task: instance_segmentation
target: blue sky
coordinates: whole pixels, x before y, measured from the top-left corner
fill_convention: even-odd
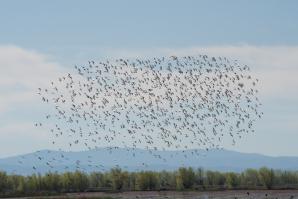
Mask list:
[[[297,79],[298,71],[298,2],[294,0],[267,1],[251,0],[233,0],[221,1],[217,0],[196,1],[158,0],[144,1],[57,1],[40,1],[36,0],[20,1],[9,0],[0,2],[0,134],[0,157],[27,152],[50,147],[46,132],[37,132],[32,126],[35,120],[39,118],[43,107],[37,103],[35,91],[38,86],[48,82],[77,64],[86,63],[89,59],[96,60],[122,56],[127,57],[143,57],[176,54],[176,55],[202,53],[213,55],[222,55],[238,59],[242,62],[249,64],[261,81],[261,96],[264,106],[265,117],[256,125],[256,133],[246,137],[234,147],[226,145],[228,149],[247,152],[254,152],[271,155],[298,155],[298,146],[296,142],[298,138],[298,83]]]

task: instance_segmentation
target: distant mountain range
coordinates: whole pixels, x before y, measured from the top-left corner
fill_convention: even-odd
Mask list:
[[[193,150],[179,151],[154,151],[153,154],[146,150],[140,149],[133,150],[119,149],[113,149],[112,151],[107,148],[99,148],[101,149],[87,151],[73,152],[68,152],[44,150],[28,154],[0,159],[0,170],[10,173],[14,173],[26,175],[31,174],[36,172],[43,173],[50,171],[54,172],[73,171],[77,169],[77,165],[81,169],[87,172],[96,171],[105,171],[117,166],[125,170],[131,171],[148,170],[173,170],[183,166],[190,166],[195,168],[202,167],[206,169],[222,171],[241,171],[250,168],[259,168],[263,166],[269,167],[275,169],[298,170],[298,157],[273,157],[256,154],[243,153],[225,150],[212,150],[207,152],[203,150],[198,150],[199,155],[193,155],[195,151]]]

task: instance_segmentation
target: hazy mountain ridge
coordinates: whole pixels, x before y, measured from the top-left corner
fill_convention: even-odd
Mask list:
[[[36,172],[44,173],[50,170],[53,172],[74,171],[77,165],[86,172],[95,171],[105,171],[117,166],[129,171],[140,170],[173,170],[183,166],[190,166],[195,168],[202,167],[206,169],[225,171],[241,171],[250,168],[258,168],[265,166],[275,169],[298,170],[298,157],[274,157],[251,153],[246,153],[224,150],[212,150],[208,152],[202,150],[198,150],[200,155],[193,155],[195,150],[177,151],[155,151],[153,155],[149,151],[141,149],[132,150],[120,149],[113,149],[111,153],[108,148],[101,148],[96,150],[73,152],[65,152],[45,150],[13,157],[4,158],[0,159],[0,170],[7,171],[8,173],[29,174]],[[52,167],[51,169],[47,164],[48,161]],[[158,157],[166,158],[166,161],[165,161]],[[37,169],[33,170],[33,165]]]

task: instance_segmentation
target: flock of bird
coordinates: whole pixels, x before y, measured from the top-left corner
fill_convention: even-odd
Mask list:
[[[102,62],[89,61],[86,66],[75,66],[75,73],[69,73],[50,83],[49,88],[38,88],[38,92],[43,102],[50,106],[51,110],[45,116],[46,122],[39,122],[34,125],[38,127],[44,127],[48,129],[52,137],[51,143],[61,150],[72,150],[84,147],[88,150],[98,149],[102,147],[109,147],[110,151],[116,148],[124,148],[132,152],[137,148],[143,148],[162,160],[167,160],[153,152],[160,150],[177,150],[184,151],[190,149],[221,149],[224,142],[234,144],[246,134],[254,132],[253,125],[257,119],[261,118],[263,113],[259,111],[261,104],[257,96],[258,92],[256,87],[258,82],[252,75],[248,66],[239,64],[237,60],[230,60],[224,57],[210,57],[206,55],[178,57],[175,56],[146,59],[137,59],[133,60],[123,59],[109,60]],[[76,169],[81,169],[78,161]],[[51,169],[51,162],[46,163]],[[60,159],[66,158],[61,155]]]

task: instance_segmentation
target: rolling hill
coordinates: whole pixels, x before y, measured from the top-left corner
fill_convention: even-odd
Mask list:
[[[99,148],[101,149],[87,151],[71,152],[43,150],[28,154],[0,159],[0,170],[10,173],[14,173],[26,175],[31,174],[35,172],[44,173],[50,170],[53,172],[73,171],[77,169],[76,166],[78,166],[86,172],[97,171],[105,171],[117,166],[129,171],[150,170],[173,170],[183,166],[190,166],[195,168],[202,167],[206,169],[222,171],[241,171],[250,168],[259,168],[263,166],[269,167],[275,169],[298,170],[298,157],[274,157],[257,154],[251,154],[225,150],[212,150],[208,152],[201,150],[198,151],[200,155],[193,155],[195,150],[177,151],[155,151],[153,154],[146,150],[141,149],[137,149],[133,151],[120,148],[121,149],[114,149],[111,151],[107,148]],[[166,158],[164,160],[158,157]],[[48,162],[52,168],[47,165]]]

